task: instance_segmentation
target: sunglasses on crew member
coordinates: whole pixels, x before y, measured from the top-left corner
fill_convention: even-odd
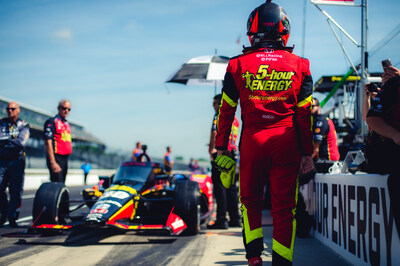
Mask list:
[[[13,107],[15,108],[11,107],[6,107],[5,109],[8,111],[13,111],[17,109],[18,108]]]
[[[71,111],[71,108],[66,107],[62,106],[58,107],[61,108],[63,110]]]

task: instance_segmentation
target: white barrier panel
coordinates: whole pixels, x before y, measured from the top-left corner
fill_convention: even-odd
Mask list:
[[[354,175],[340,174],[335,175],[323,174],[317,174],[315,180],[313,187],[313,195],[315,212],[314,215],[314,232],[315,237],[338,253],[351,263],[355,265],[400,265],[400,241],[390,207],[390,201],[387,186],[387,175],[358,174]]]
[[[50,182],[49,173],[48,169],[29,169],[25,169],[24,190],[35,190],[39,188],[42,183],[46,182]],[[69,169],[66,178],[66,186],[83,186],[84,184],[83,171],[80,169]],[[115,173],[115,169],[93,169],[90,173],[87,178],[87,185],[93,185],[99,183],[99,176],[109,176]]]

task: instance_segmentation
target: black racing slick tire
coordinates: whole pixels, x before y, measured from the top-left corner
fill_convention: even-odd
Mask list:
[[[32,216],[33,216],[34,225],[49,224],[62,224],[66,223],[66,217],[69,213],[69,191],[64,183],[52,182],[47,183],[43,183],[40,187],[36,192],[34,201],[33,206]]]
[[[175,213],[183,219],[187,226],[186,230],[183,233],[186,235],[195,235],[199,232],[200,228],[200,191],[198,183],[193,181],[187,180],[177,182],[176,187],[176,197],[174,213]]]

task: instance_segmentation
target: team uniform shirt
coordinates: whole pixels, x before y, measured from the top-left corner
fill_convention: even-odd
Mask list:
[[[234,122],[232,123],[231,132],[230,137],[229,135],[229,140],[227,148],[230,152],[234,151],[235,153],[238,149],[236,143],[238,135],[239,126],[240,126],[239,120],[235,117],[234,118]],[[212,125],[211,132],[213,131],[217,131],[217,126],[218,114],[217,112],[214,116]]]
[[[10,122],[9,118],[4,118],[0,120],[0,160],[13,160],[18,158],[24,155],[24,150],[29,138],[30,133],[29,128],[29,124],[22,120],[18,118],[15,124]]]
[[[59,115],[58,115],[53,118],[47,120],[44,125],[44,140],[52,139],[53,143],[54,153],[60,155],[70,155],[72,152],[72,142],[71,131],[69,122],[65,120],[63,121]]]
[[[333,123],[331,119],[330,119],[325,115],[320,115],[316,117],[316,121],[314,122],[314,126],[313,130],[314,134],[314,143],[320,143],[318,157],[325,160],[337,161],[340,159],[340,155],[338,149],[336,131]]]
[[[218,134],[216,140],[216,149],[223,150],[228,146],[231,126],[239,99],[241,107],[243,127],[259,128],[288,127],[296,127],[299,132],[299,144],[302,154],[312,155],[312,137],[310,112],[310,104],[313,84],[309,68],[309,61],[292,54],[290,49],[259,48],[231,59],[228,65],[223,88],[223,99],[220,108],[220,115],[222,110],[224,116],[218,115]],[[252,64],[255,60],[258,64]]]

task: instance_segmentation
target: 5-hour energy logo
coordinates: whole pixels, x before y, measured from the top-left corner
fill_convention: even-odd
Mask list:
[[[287,91],[291,86],[293,80],[291,80],[295,73],[293,72],[281,71],[277,71],[273,69],[269,72],[269,65],[260,65],[260,66],[256,74],[251,73],[248,71],[241,76],[246,80],[246,87],[252,91]]]

